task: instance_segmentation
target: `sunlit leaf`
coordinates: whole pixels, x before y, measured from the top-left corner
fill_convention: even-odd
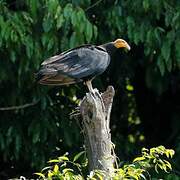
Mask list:
[[[51,159],[53,160],[49,160],[48,163],[57,163],[62,161],[58,159]]]
[[[77,161],[85,152],[86,151],[83,151],[79,153],[74,156],[73,162]]]
[[[142,156],[143,157],[138,157],[133,160],[133,162],[141,161],[146,159],[146,158]]]
[[[43,178],[45,178],[45,175],[41,173],[34,173],[34,174],[39,176]]]
[[[55,174],[51,171],[49,171],[48,174],[48,178],[50,178]]]
[[[59,166],[56,164],[54,167],[53,171],[56,173],[59,171]]]
[[[70,171],[71,172],[75,171],[74,170],[69,168],[65,168],[64,170],[63,168],[63,173],[65,174]]]
[[[69,161],[69,158],[65,156],[62,156],[57,158],[61,161]]]

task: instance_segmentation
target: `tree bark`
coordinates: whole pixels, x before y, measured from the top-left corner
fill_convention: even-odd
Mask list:
[[[94,89],[95,93],[87,93],[80,105],[80,110],[82,117],[82,121],[85,138],[85,141],[87,152],[89,164],[89,170],[91,171],[97,169],[102,170],[108,174],[106,175],[110,175],[113,174],[114,170],[115,155],[113,149],[113,143],[111,142],[110,123],[110,116],[112,105],[114,94],[115,94],[113,86],[109,86],[106,91],[102,94],[100,94],[98,90]]]

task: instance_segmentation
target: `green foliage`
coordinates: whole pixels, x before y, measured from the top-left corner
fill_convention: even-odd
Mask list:
[[[136,163],[137,162],[139,166],[144,167],[148,167],[151,162],[153,165],[154,163],[156,172],[158,172],[158,168],[165,171],[166,172],[168,172],[168,170],[172,170],[171,164],[166,160],[162,160],[161,157],[166,156],[167,158],[171,158],[173,157],[175,153],[174,150],[170,149],[165,149],[165,147],[164,146],[160,146],[156,148],[152,148],[149,150],[145,148],[142,149],[142,156],[136,158],[132,161]]]
[[[155,168],[155,171],[158,172],[156,167],[160,167],[159,168],[167,173],[169,173],[172,169],[170,162],[167,160],[165,160],[165,156],[167,158],[172,158],[174,155],[174,150],[170,149],[167,149],[163,146],[158,146],[160,147],[152,148],[149,150],[145,148],[142,149],[142,154],[141,156],[134,159],[132,164],[125,165],[121,168],[115,170],[114,174],[109,179],[117,180],[121,179],[125,180],[132,179],[138,180],[143,179],[147,179],[151,178],[151,176],[148,171],[149,168]],[[70,161],[68,157],[66,155],[58,157],[59,158],[51,160],[47,163],[50,163],[50,166],[43,168],[41,172],[39,173],[34,173],[37,175],[42,179],[58,179],[62,180],[67,179],[81,180],[85,179],[90,180],[95,180],[97,179],[102,180],[106,177],[107,179],[107,175],[105,171],[97,170],[91,171],[89,175],[85,178],[85,175],[82,174],[82,170],[87,167],[87,163],[83,163],[81,164],[77,163],[78,158],[83,154],[85,153],[83,151],[75,156],[73,161]],[[77,170],[75,171],[72,167],[76,167]]]
[[[132,164],[124,165],[122,168],[118,169],[117,168],[117,173],[115,175],[114,179],[149,179],[153,176],[149,173],[149,169],[153,169],[153,167],[158,174],[157,166],[158,167],[167,173],[169,173],[172,169],[170,162],[166,159],[168,158],[172,158],[174,155],[174,150],[170,149],[167,149],[163,146],[157,146],[159,147],[149,149],[149,150],[145,148],[142,148],[142,152],[141,156],[137,157],[134,159]]]
[[[109,27],[113,27],[113,29],[122,34],[126,31],[129,39],[137,45],[143,44],[144,48],[144,52],[148,59],[158,67],[160,71],[161,75],[163,75],[166,73],[171,72],[172,69],[176,69],[179,65],[179,58],[179,53],[175,53],[174,50],[180,40],[179,27],[180,29],[180,16],[179,12],[180,8],[179,3],[176,3],[176,1],[163,1],[155,2],[146,0],[142,1],[138,0],[133,2],[129,1],[120,1],[116,6],[112,7],[112,10],[108,12],[108,23]],[[110,20],[110,19],[114,18],[115,22]],[[143,18],[141,17],[142,13],[144,16]],[[138,8],[141,6],[143,8]]]
[[[43,166],[47,158],[59,153],[59,149],[64,152],[70,149],[74,153],[83,144],[79,129],[75,120],[67,116],[77,104],[77,98],[82,98],[86,91],[82,85],[65,87],[46,87],[37,85],[34,79],[34,75],[43,60],[70,48],[86,43],[100,44],[120,38],[125,38],[132,47],[132,51],[126,56],[121,51],[114,55],[109,70],[102,76],[94,81],[94,86],[103,91],[107,85],[112,84],[116,91],[112,115],[112,137],[120,156],[124,159],[130,159],[137,150],[137,147],[147,146],[164,143],[177,148],[176,164],[179,170],[180,158],[179,152],[180,146],[178,137],[180,131],[179,120],[180,116],[178,96],[180,90],[179,86],[180,76],[179,72],[180,64],[180,2],[175,0],[164,0],[156,1],[142,0],[100,1],[96,4],[91,0],[74,0],[70,1],[56,0],[16,0],[12,1],[0,0],[0,95],[0,148],[2,164],[6,163],[8,167],[15,167],[15,172],[24,171],[31,171],[30,168],[38,168]],[[7,107],[11,107],[11,110],[2,110]],[[28,107],[29,103],[35,104]],[[26,104],[26,108],[20,107]],[[6,172],[7,168],[1,172]],[[127,84],[126,79],[130,80]]]
[[[40,173],[36,173],[34,174],[39,176],[39,178],[46,179],[54,179],[54,178],[62,180],[66,179],[83,180],[82,171],[83,168],[87,167],[87,160],[85,159],[84,163],[79,164],[77,161],[84,153],[85,152],[81,152],[74,157],[73,161],[70,160],[67,156],[67,154],[66,154],[63,156],[58,157],[57,159],[53,159],[47,162],[50,164],[48,167],[43,168],[41,172]]]
[[[75,94],[75,89],[60,90],[55,101],[47,93],[48,89],[42,88],[35,85],[33,74],[37,71],[42,60],[56,53],[83,43],[92,41],[97,35],[97,27],[92,25],[81,8],[75,6],[70,3],[66,4],[62,4],[58,0],[48,1],[42,0],[40,1],[28,0],[23,3],[18,5],[23,8],[17,11],[10,8],[16,8],[13,4],[9,4],[4,1],[0,1],[0,48],[1,58],[0,75],[1,91],[7,97],[0,100],[1,106],[11,106],[24,104],[38,101],[39,103],[30,109],[15,110],[10,112],[8,117],[5,112],[2,116],[3,121],[10,120],[6,124],[1,126],[3,129],[0,134],[0,150],[4,151],[3,156],[3,160],[17,160],[22,157],[22,152],[31,153],[24,160],[31,160],[32,166],[38,166],[43,164],[45,160],[45,154],[55,148],[57,143],[61,138],[65,138],[67,145],[72,146],[72,137],[79,138],[78,129],[71,130],[72,133],[63,132],[59,133],[65,128],[67,129],[76,123],[66,117],[72,111],[64,108],[62,102],[72,103],[72,108],[75,104],[72,98]],[[13,89],[7,91],[7,86],[13,86]],[[16,147],[11,154],[11,146]],[[52,141],[44,148],[45,143]],[[68,121],[72,122],[69,125]],[[68,42],[69,37],[70,41]]]

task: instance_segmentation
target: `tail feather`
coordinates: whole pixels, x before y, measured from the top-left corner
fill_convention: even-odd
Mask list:
[[[38,82],[44,79],[45,78],[49,77],[53,77],[57,75],[57,70],[49,68],[45,68],[43,67],[36,73],[35,74],[35,78],[37,82]]]
[[[70,77],[65,74],[59,74],[57,70],[45,68],[41,68],[36,74],[35,72],[35,78],[38,83],[46,85],[63,85],[72,84],[82,81],[81,79],[78,79]]]

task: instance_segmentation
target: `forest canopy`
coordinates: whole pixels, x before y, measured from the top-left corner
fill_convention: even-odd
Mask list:
[[[39,68],[41,62],[47,58],[82,44],[89,43],[97,45],[112,41],[118,38],[124,38],[131,46],[131,52],[127,54],[119,50],[113,57],[110,66],[107,71],[93,82],[94,87],[97,87],[100,91],[104,91],[108,85],[113,85],[116,91],[111,118],[112,139],[116,147],[116,152],[122,161],[132,160],[142,147],[151,147],[162,145],[175,149],[176,153],[173,164],[177,172],[180,171],[180,105],[179,101],[180,95],[180,24],[180,1],[174,0],[161,0],[157,1],[143,0],[132,1],[128,0],[101,0],[97,1],[89,0],[38,0],[0,0],[0,91],[1,95],[0,102],[0,149],[1,155],[0,176],[13,177],[17,175],[31,175],[36,170],[41,168],[50,157],[55,157],[68,151],[72,154],[79,152],[83,149],[83,141],[78,123],[75,119],[70,119],[69,115],[88,90],[81,84],[59,87],[50,87],[38,85],[35,81],[34,74]]]

